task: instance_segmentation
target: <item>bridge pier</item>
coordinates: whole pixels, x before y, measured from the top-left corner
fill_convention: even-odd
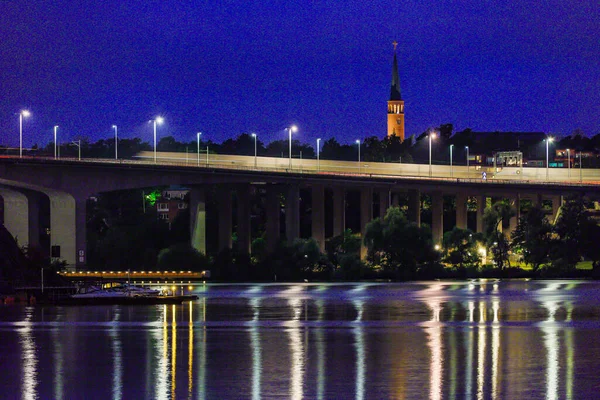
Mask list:
[[[333,187],[333,236],[337,236],[342,234],[345,229],[345,192],[344,188],[340,187]]]
[[[28,246],[30,242],[30,235],[31,235],[29,219],[29,204],[27,196],[21,192],[3,187],[0,187],[0,195],[3,199],[4,205],[4,210],[3,217],[4,225],[7,229],[17,241],[20,246]]]
[[[443,192],[434,192],[431,194],[432,202],[432,225],[431,227],[433,243],[436,244],[441,245],[443,237]]]
[[[477,195],[476,198],[477,205],[476,216],[476,232],[481,234],[484,230],[483,221],[483,217],[485,212],[486,204],[486,196],[484,195]]]
[[[300,237],[299,204],[299,186],[296,184],[291,184],[287,186],[285,206],[286,228],[286,240],[289,246],[294,242],[294,240]]]
[[[218,230],[218,235],[219,251],[227,249],[231,249],[232,245],[232,206],[231,191],[227,186],[218,188],[218,221],[219,225]]]
[[[390,191],[388,190],[380,190],[379,193],[379,218],[383,219],[385,216],[390,205]]]
[[[239,252],[250,254],[251,250],[251,226],[250,203],[250,184],[238,185],[236,192],[237,206],[237,247]]]
[[[364,240],[366,232],[366,227],[368,223],[372,221],[373,217],[373,192],[372,188],[362,188],[360,194],[360,213],[361,235],[361,240],[360,255],[361,259],[365,259],[367,255],[367,249],[364,244]]]
[[[421,208],[420,191],[416,190],[410,190],[408,193],[408,221],[416,223],[419,227],[421,224]]]
[[[467,207],[468,197],[465,192],[459,192],[455,198],[456,223],[456,227],[463,229],[467,229]]]
[[[321,251],[325,252],[325,193],[324,186],[320,184],[315,184],[312,188],[312,205],[311,220],[312,224],[311,228],[312,232],[312,236],[316,241]]]
[[[280,240],[280,217],[281,209],[280,211],[279,193],[280,195],[279,187],[275,185],[267,185],[266,200],[266,228],[267,250],[269,254],[275,251]]]
[[[205,193],[203,189],[198,187],[193,187],[190,191],[189,203],[190,219],[190,230],[191,246],[198,251],[206,255],[206,208]]]

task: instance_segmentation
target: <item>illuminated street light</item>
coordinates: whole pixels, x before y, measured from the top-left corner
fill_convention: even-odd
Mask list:
[[[435,137],[435,134],[432,130],[429,135],[429,177],[432,177],[432,139],[436,138]]]
[[[200,164],[200,137],[202,134],[201,132],[197,132],[197,166],[201,165]]]
[[[466,152],[466,159],[467,171],[468,173],[469,165],[469,146],[465,146]]]
[[[156,165],[157,159],[156,146],[157,126],[161,124],[165,121],[162,117],[158,116],[154,119],[150,121],[153,122],[153,136],[154,142],[153,140],[154,150],[154,162]]]
[[[118,132],[117,125],[112,125],[113,130],[114,128],[115,140],[115,160],[119,159],[118,158]]]
[[[256,133],[252,133],[251,135],[254,139],[254,167],[256,170],[257,166],[257,135]]]
[[[29,111],[27,110],[22,110],[19,114],[19,134],[20,138],[19,157],[22,158],[22,142],[23,118],[29,117],[31,115]]]
[[[449,149],[450,151],[450,172],[451,178],[453,175],[453,159],[452,161],[453,155],[453,149],[454,145],[452,144],[451,144]]]
[[[360,150],[361,144],[360,140],[357,139],[355,142],[358,146],[358,169],[359,173],[361,172],[360,159],[361,159],[360,154]]]
[[[320,144],[321,138],[317,138],[317,170],[320,171]]]
[[[54,128],[54,159],[57,159],[57,131],[59,126],[57,125],[55,125]]]
[[[298,129],[296,125],[292,125],[291,127],[287,128],[289,135],[289,168],[291,171],[292,167],[292,132],[296,132]]]
[[[72,141],[71,144],[78,147],[78,159],[80,162],[81,158],[81,140],[76,140],[78,141]]]
[[[549,144],[551,141],[552,143],[554,139],[551,137],[546,137],[548,138],[544,139],[546,143],[546,180],[550,179],[549,178]]]
[[[569,179],[571,177],[571,173],[570,168],[571,170],[570,163],[570,149],[567,149],[568,163],[568,175]]]

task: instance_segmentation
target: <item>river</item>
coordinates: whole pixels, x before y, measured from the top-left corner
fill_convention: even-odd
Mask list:
[[[0,398],[47,399],[258,399],[262,398],[309,399],[584,399],[600,397],[600,283],[581,281],[480,281],[472,282],[427,282],[403,283],[198,285],[187,289],[201,298],[178,306],[0,306]]]

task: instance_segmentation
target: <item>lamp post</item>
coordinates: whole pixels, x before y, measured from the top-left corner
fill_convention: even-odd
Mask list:
[[[153,122],[153,137],[154,157],[154,162],[156,165],[157,161],[157,154],[156,143],[157,129],[157,125],[158,125],[162,124],[164,120],[162,117],[159,116],[150,121]]]
[[[22,110],[19,114],[19,139],[20,143],[19,152],[19,157],[22,158],[22,137],[23,123],[23,119],[24,117],[28,117],[32,114],[27,110]]]
[[[201,132],[197,132],[197,166],[201,165],[200,164],[200,137],[202,133]]]
[[[432,139],[435,138],[435,135],[433,131],[431,131],[429,135],[429,177],[432,177]]]
[[[78,159],[80,162],[81,158],[81,140],[76,140],[78,141],[72,141],[71,144],[78,147]]]
[[[453,149],[454,145],[452,143],[449,148],[450,150],[450,174],[452,178],[453,176],[453,159],[452,161],[453,155]]]
[[[553,138],[549,137],[545,138],[547,139],[543,139],[546,141],[546,179],[548,182],[549,178],[549,143],[553,141]]]
[[[580,162],[580,183],[582,183],[582,154],[581,150],[579,154]]]
[[[570,166],[570,149],[567,149],[568,163],[568,175],[569,179],[571,177]]]
[[[360,140],[356,139],[358,140],[355,141],[358,146],[358,170],[359,174],[361,171],[360,159],[361,160],[360,154],[360,150],[361,144]]]
[[[254,139],[254,167],[256,170],[257,166],[257,135],[256,133],[252,133],[251,135]]]
[[[118,158],[118,132],[117,125],[112,125],[113,130],[114,128],[115,144],[115,160],[119,159]]]
[[[466,159],[467,171],[468,173],[469,165],[469,146],[465,146],[466,152]]]
[[[57,159],[57,130],[59,126],[57,125],[55,125],[54,128],[54,159]]]
[[[316,152],[317,150],[317,171],[320,171],[320,144],[321,138],[317,138],[316,143],[317,141],[317,147]]]
[[[291,171],[292,167],[292,132],[296,132],[297,130],[297,126],[293,125],[291,127],[287,128],[289,135],[289,168]]]

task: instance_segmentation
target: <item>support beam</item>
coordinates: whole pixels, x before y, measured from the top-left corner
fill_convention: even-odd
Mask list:
[[[289,245],[293,243],[295,239],[299,238],[300,233],[299,212],[299,186],[296,184],[291,184],[287,186],[285,211],[286,219],[286,240]]]
[[[76,264],[77,269],[85,267],[87,263],[87,217],[87,198],[79,198],[75,200],[75,220],[76,252],[77,257],[75,265]]]
[[[364,239],[366,232],[366,225],[373,220],[373,192],[371,188],[362,188],[360,194],[360,207],[361,239],[361,246],[360,253],[361,259],[365,259],[367,255],[367,249],[364,244]]]
[[[228,187],[222,187],[218,189],[218,220],[219,226],[218,230],[219,240],[219,250],[221,251],[225,249],[231,249],[232,245],[232,205],[231,192]]]
[[[344,188],[338,187],[333,187],[333,236],[339,236],[344,232],[345,228],[345,192]]]
[[[325,220],[324,216],[325,212],[324,195],[324,186],[319,184],[312,185],[312,211],[311,215],[312,225],[312,236],[318,244],[321,251],[325,252]]]
[[[190,200],[189,204],[190,210],[190,232],[191,246],[198,251],[206,255],[206,208],[205,193],[203,189],[199,187],[193,187],[190,191]]]
[[[42,194],[38,192],[27,190],[25,193],[27,197],[28,201],[28,209],[29,231],[29,248],[40,248],[40,202]]]
[[[280,217],[281,209],[279,197],[280,193],[280,188],[274,185],[270,185],[267,187],[266,198],[266,228],[267,250],[270,254],[275,251],[280,240]]]
[[[468,198],[465,192],[459,192],[456,196],[455,202],[456,212],[456,225],[458,228],[465,229],[467,228],[467,206]]]
[[[421,208],[420,191],[416,190],[410,190],[408,193],[408,221],[416,223],[419,227],[421,223]]]
[[[239,252],[250,254],[251,250],[251,226],[250,203],[250,185],[247,184],[238,186],[236,191],[237,207],[237,247]]]
[[[482,233],[484,229],[483,224],[483,218],[486,206],[486,196],[482,195],[477,195],[479,196],[476,196],[477,205],[476,218],[476,232],[478,233]]]
[[[434,244],[439,244],[441,245],[443,237],[443,194],[440,192],[433,192],[431,196],[432,200],[432,224],[431,228],[432,232],[432,237]]]
[[[559,208],[562,206],[563,198],[562,196],[554,196],[551,198],[552,204],[552,211],[551,222],[555,221],[559,211]]]
[[[510,218],[509,223],[509,232],[507,232],[507,238],[510,239],[512,235],[512,234],[517,227],[518,221],[520,217],[520,198],[518,194],[517,195],[517,196],[511,199],[511,205],[514,209],[515,215]]]
[[[85,259],[85,247],[83,244],[85,240],[85,199],[80,199],[76,202],[75,198],[67,193],[55,191],[47,191],[50,202],[50,246],[58,246],[60,255],[57,259],[65,260],[68,265],[73,266],[78,264],[78,254],[79,250],[83,250]],[[79,223],[82,233],[77,234],[78,228]],[[83,247],[78,249],[78,245]]]

